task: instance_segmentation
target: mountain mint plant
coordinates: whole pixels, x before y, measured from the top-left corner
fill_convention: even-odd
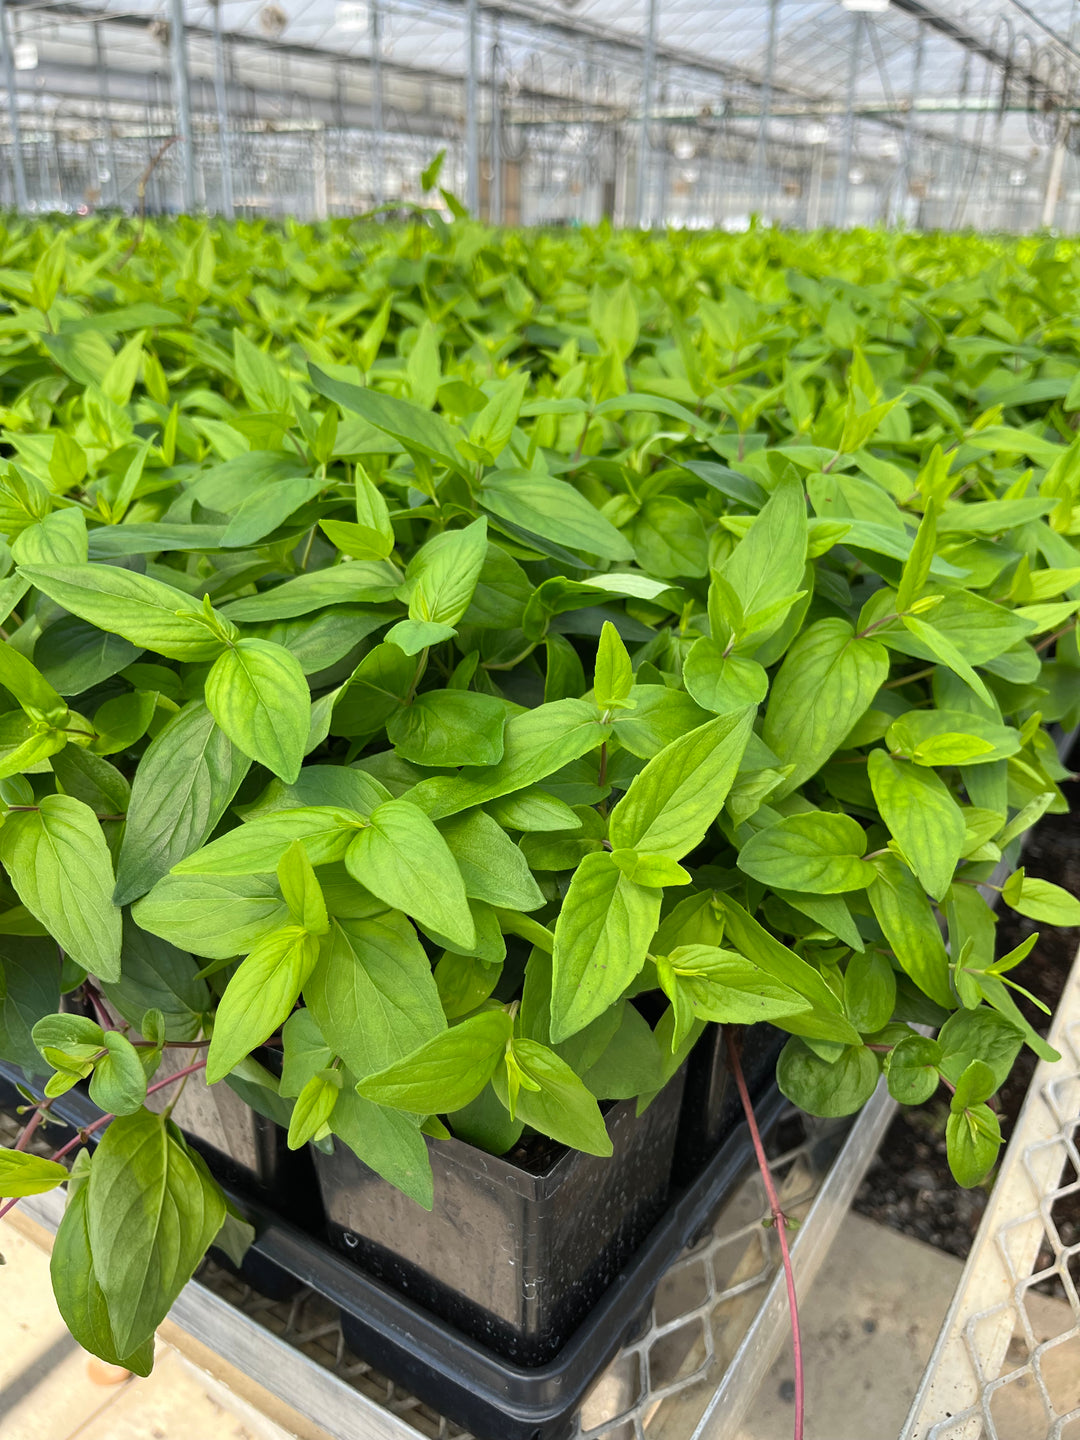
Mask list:
[[[0,933],[0,1054],[32,1082],[31,1117],[15,1148],[0,1151],[0,1195],[15,1198],[69,1185],[52,1268],[61,1312],[84,1347],[145,1374],[157,1325],[211,1243],[240,1244],[242,1226],[179,1129],[145,1100],[203,1074],[287,1126],[290,1146],[342,1144],[425,1207],[435,1202],[425,1137],[452,1135],[501,1154],[529,1130],[597,1156],[611,1152],[601,1102],[635,1098],[643,1108],[677,1071],[706,1025],[769,1022],[790,1034],[777,1071],[783,1093],[818,1116],[855,1112],[881,1081],[908,1105],[947,1089],[949,1161],[961,1185],[983,1182],[1003,1140],[991,1101],[1022,1046],[1054,1056],[1014,1003],[1021,949],[996,959],[990,877],[1006,906],[1051,925],[1080,922],[1077,899],[1015,867],[1023,832],[1064,803],[1050,726],[1080,719],[1080,384],[1075,323],[1080,257],[1072,244],[956,236],[515,234],[427,217],[410,226],[148,223],[133,249],[123,222],[11,223],[0,231],[0,533]],[[81,1082],[106,1116],[70,1170],[36,1152],[55,1099]]]

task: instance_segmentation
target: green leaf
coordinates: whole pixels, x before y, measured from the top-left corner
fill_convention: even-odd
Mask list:
[[[556,924],[553,966],[551,1037],[557,1043],[576,1033],[615,1001],[640,971],[659,921],[661,891],[631,882],[606,851],[587,855],[574,874]]]
[[[409,798],[436,820],[531,786],[599,745],[610,731],[600,723],[595,706],[579,699],[567,699],[546,704],[512,717],[505,726],[503,759],[490,767],[466,767],[453,777],[434,777],[418,784]]]
[[[949,982],[948,959],[939,927],[921,886],[909,869],[896,856],[886,855],[873,860],[878,876],[868,888],[868,896],[876,918],[901,967],[929,999],[951,1010],[956,1004]]]
[[[305,1000],[331,1052],[340,1055],[354,1076],[362,1078],[381,1070],[410,1054],[447,1028],[432,969],[411,925],[397,912],[368,920],[333,922],[331,933],[321,948],[319,960],[304,988]]]
[[[884,1065],[890,1094],[902,1104],[921,1105],[934,1094],[940,1084],[939,1067],[942,1050],[938,1041],[913,1034],[896,1045],[889,1054]]]
[[[486,511],[528,533],[576,551],[614,561],[624,561],[633,558],[634,550],[628,539],[568,481],[534,471],[499,470],[485,476],[479,494],[479,502]]]
[[[842,1013],[841,1001],[830,988],[818,970],[782,944],[730,897],[725,895],[714,897],[724,918],[724,932],[729,942],[764,971],[810,1001],[813,1008],[808,1014],[795,1016],[784,1022],[787,1029],[810,1038],[851,1044],[858,1043],[858,1033]]]
[[[846,1013],[860,1034],[872,1034],[888,1023],[895,1007],[896,995],[895,975],[886,957],[874,950],[867,950],[863,953],[852,956],[847,965],[844,977],[844,1001]]]
[[[26,566],[19,573],[60,606],[100,629],[122,636],[141,649],[147,649],[174,659],[190,662],[213,659],[222,649],[222,639],[206,626],[203,608],[185,592],[143,575],[111,565],[88,564],[75,566]],[[224,633],[236,631],[222,615],[215,618]]]
[[[311,1008],[301,1008],[294,1011],[282,1028],[283,1057],[279,1088],[279,1095],[285,1099],[297,1097],[311,1077],[329,1066],[334,1058],[334,1052],[326,1041]]]
[[[287,1136],[288,1149],[300,1149],[313,1139],[319,1138],[329,1125],[343,1085],[341,1072],[329,1069],[311,1077],[301,1090],[293,1109]]]
[[[439,644],[454,637],[456,633],[455,626],[439,622],[411,619],[406,619],[391,627],[386,633],[386,641],[400,649],[406,655],[410,657]]]
[[[118,1365],[145,1378],[153,1368],[155,1339],[152,1333],[130,1354],[122,1355],[117,1349],[103,1292],[95,1276],[89,1238],[87,1217],[88,1185],[84,1182],[69,1187],[67,1206],[56,1233],[50,1258],[50,1269],[53,1291],[60,1313],[72,1336],[83,1348],[108,1363]]]
[[[955,710],[936,708],[930,711],[909,711],[895,719],[886,732],[885,740],[889,749],[923,766],[934,766],[984,764],[1018,753],[1022,745],[1017,730],[978,715]]]
[[[360,415],[377,429],[391,436],[409,450],[441,463],[460,473],[465,473],[466,466],[457,448],[457,433],[441,416],[407,401],[334,379],[313,363],[308,368],[312,384],[316,391],[345,409]]]
[[[216,660],[205,682],[205,697],[208,710],[231,741],[247,756],[264,765],[289,784],[296,780],[304,757],[310,717],[310,691],[299,663],[284,647],[262,639],[240,639]]]
[[[42,723],[21,712],[10,712],[0,716],[0,777],[4,778],[30,771],[64,747],[68,738],[57,729],[49,728],[42,729]]]
[[[311,864],[322,865],[342,859],[364,819],[361,815],[337,806],[320,806],[273,811],[224,834],[174,867],[174,874],[252,875],[275,871],[292,843],[301,843]]]
[[[51,940],[0,938],[0,1054],[31,1075],[42,1073],[42,1061],[32,1038],[32,1029],[42,1017],[57,1011],[60,1001],[60,968],[56,961],[56,946]]]
[[[761,703],[768,690],[768,677],[762,666],[755,661],[740,655],[724,655],[720,647],[713,640],[702,637],[695,642],[684,662],[683,677],[687,690],[700,707],[718,714],[727,714]]]
[[[332,520],[321,520],[320,527],[332,544],[344,553],[361,560],[378,560],[388,558],[394,547],[394,536],[391,528],[389,539],[380,531],[368,526],[355,523]]]
[[[964,848],[965,826],[962,812],[943,781],[933,771],[890,756],[882,750],[873,750],[868,758],[869,779],[880,814],[920,882],[933,898],[940,901],[945,897]]]
[[[139,926],[181,948],[212,959],[226,959],[245,952],[288,920],[288,912],[274,878],[261,874],[244,875],[168,875],[158,882],[150,893],[133,907],[132,914]]]
[[[404,759],[430,767],[497,764],[503,757],[503,735],[508,713],[504,702],[494,697],[461,690],[447,689],[426,692],[391,716],[387,723],[387,736]]]
[[[866,848],[866,835],[859,823],[847,815],[810,811],[789,816],[751,836],[739,852],[738,867],[764,884],[792,890],[828,894],[863,889],[876,878],[873,867],[861,858]]]
[[[414,1118],[363,1099],[352,1086],[352,1077],[347,1076],[333,1113],[334,1131],[366,1165],[426,1210],[433,1208],[433,1176],[426,1142]]]
[[[933,657],[940,661],[967,683],[977,696],[987,704],[994,703],[985,683],[963,656],[957,646],[931,624],[916,616],[905,615],[901,618],[906,629],[930,651]]]
[[[94,813],[80,801],[61,795],[48,795],[41,798],[38,811],[10,815],[0,830],[0,858],[20,899],[78,965],[107,982],[119,979],[122,915],[111,899],[114,887],[112,860],[100,825]]]
[[[994,1010],[982,1005],[974,1009],[962,1009],[950,1016],[937,1035],[941,1051],[940,1066],[943,1075],[955,1085],[972,1060],[978,1059],[984,1062],[992,1071],[995,1091],[1003,1085],[1024,1042],[1024,1034],[1009,1019]]]
[[[345,862],[350,874],[375,895],[450,940],[468,947],[475,942],[475,926],[469,910],[462,875],[445,841],[426,814],[409,800],[389,800],[372,811],[368,826],[357,833],[346,853]]]
[[[271,782],[255,802],[238,809],[248,823],[266,818],[271,814],[295,808],[309,809],[327,807],[355,811],[358,816],[366,817],[375,806],[392,796],[385,786],[359,769],[336,765],[307,765],[295,783],[289,787],[276,779]]]
[[[888,675],[889,661],[885,648],[875,640],[856,637],[852,626],[846,620],[828,618],[811,624],[792,645],[774,681],[761,736],[782,764],[794,767],[778,788],[778,796],[788,795],[825,764],[869,706]]]
[[[206,1065],[206,1080],[211,1084],[224,1078],[241,1060],[273,1034],[287,1019],[318,959],[318,941],[299,926],[287,924],[258,943],[233,975],[219,1001]]]
[[[345,604],[381,603],[393,599],[401,581],[400,572],[389,562],[354,561],[299,575],[259,594],[232,601],[224,608],[230,620],[259,623],[293,618],[330,606]]]
[[[410,620],[453,626],[459,622],[467,610],[481,572],[487,552],[487,522],[482,518],[461,529],[445,531],[437,535],[418,550],[407,568],[404,588],[407,595]]]
[[[807,534],[806,498],[801,481],[786,478],[778,484],[746,535],[736,546],[720,573],[739,599],[744,615],[765,611],[800,589],[806,558]],[[759,627],[751,624],[748,629],[759,644],[778,628],[784,618],[782,610]]]
[[[1003,897],[1009,906],[1019,913],[1032,919],[1059,926],[1080,926],[1080,900],[1062,887],[1048,881],[1023,876],[1017,894],[1006,885]]]
[[[43,718],[54,724],[62,725],[69,713],[65,700],[45,679],[34,665],[8,643],[0,643],[0,682],[18,702],[25,712],[35,718]]]
[[[356,1088],[361,1097],[419,1115],[448,1113],[461,1108],[477,1096],[494,1074],[512,1034],[513,1023],[508,1013],[501,1009],[481,1013],[436,1036],[408,1056],[377,1073],[360,1080]]]
[[[611,814],[610,837],[613,847],[636,849],[679,859],[699,843],[722,807],[737,772],[752,730],[753,713],[750,708],[712,720],[674,741],[653,758],[633,780],[626,794]]]
[[[68,1170],[59,1163],[21,1151],[0,1147],[0,1198],[12,1198],[30,1196],[46,1192],[55,1188],[68,1179]]]
[[[304,846],[298,841],[294,840],[278,863],[276,873],[282,894],[294,922],[313,936],[328,933],[329,923],[325,899]]]
[[[629,699],[634,684],[632,665],[629,655],[614,625],[609,621],[605,621],[601,633],[596,658],[594,682],[594,698],[598,708],[604,711],[623,708]]]
[[[485,451],[491,462],[495,461],[510,441],[530,378],[526,373],[518,372],[500,384],[484,408],[477,414],[470,427],[469,440],[471,445]]]
[[[198,966],[191,956],[159,938],[151,939],[128,915],[124,920],[120,979],[101,986],[113,1010],[138,1030],[147,1011],[157,1011],[163,1018],[165,1038],[172,1041],[189,1041],[198,1037],[204,1017],[211,1008],[209,991],[204,981],[196,978]]]
[[[830,1118],[852,1114],[863,1106],[873,1093],[878,1083],[879,1067],[874,1053],[861,1045],[851,1045],[844,1048],[832,1064],[823,1060],[800,1039],[792,1038],[786,1044],[777,1064],[777,1082],[782,1093],[798,1107],[810,1114]]]
[[[202,1165],[189,1153],[165,1117],[142,1110],[114,1121],[108,1126],[93,1158],[87,1189],[87,1228],[95,1276],[100,1285],[118,1354],[128,1355],[150,1338],[190,1278],[224,1221],[226,1212],[223,1196]]]
[[[896,608],[898,613],[906,612],[917,598],[928,581],[935,554],[937,538],[937,520],[935,503],[931,500],[925,511],[909,555],[904,565],[896,599]]]
[[[957,652],[968,666],[979,666],[993,660],[1032,633],[1035,627],[1013,611],[966,590],[952,589],[929,611],[936,634]],[[911,628],[885,627],[880,633],[888,647],[930,662],[941,658],[925,638]]]
[[[666,856],[649,854],[627,849],[611,851],[611,859],[629,879],[642,886],[661,888],[671,885],[685,885],[691,883],[692,875],[675,861]]]
[[[90,1084],[90,1097],[102,1111],[119,1115],[130,1115],[142,1106],[146,1098],[147,1076],[138,1052],[128,1039],[116,1031],[107,1031],[104,1037],[104,1045],[109,1053],[95,1064],[93,1077]]]
[[[235,512],[221,537],[220,543],[223,547],[244,548],[250,547],[287,522],[298,509],[317,496],[325,484],[324,479],[296,476],[279,480],[264,488],[254,491]]]
[[[495,1091],[501,1101],[529,1126],[576,1150],[602,1156],[610,1156],[613,1152],[612,1143],[595,1098],[566,1062],[546,1046],[525,1038],[514,1039],[512,1047],[513,1062],[525,1078],[517,1094],[515,1106],[510,1107],[505,1068],[496,1071],[493,1082]]]
[[[1002,1139],[998,1117],[986,1104],[975,1104],[969,1108],[950,1114],[946,1124],[947,1153],[950,1169],[958,1184],[969,1188],[979,1185],[986,1179],[996,1162]]]
[[[537,909],[545,903],[545,897],[531,874],[527,860],[520,848],[511,841],[495,820],[482,811],[471,811],[441,823],[440,831],[462,875],[467,897],[514,910],[529,911]]]
[[[810,1002],[776,980],[738,953],[718,947],[697,944],[679,946],[656,962],[660,985],[674,1007],[675,1017],[672,1044],[676,1049],[698,1021],[744,1025],[766,1020],[776,1020],[810,1011]]]
[[[237,327],[233,332],[233,348],[236,377],[252,410],[282,413],[289,413],[292,409],[289,384],[276,363],[265,352],[254,345]]]

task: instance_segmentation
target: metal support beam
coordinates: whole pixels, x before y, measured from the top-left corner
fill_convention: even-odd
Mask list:
[[[108,191],[112,198],[112,204],[119,206],[121,202],[121,188],[111,115],[108,61],[105,49],[102,24],[98,22],[92,25],[94,59],[100,99],[102,129],[110,175]],[[106,193],[103,185],[102,196]]]
[[[371,0],[370,7],[372,162],[373,170],[373,203],[377,206],[383,204],[385,197],[385,131],[382,42],[382,17],[381,0]]]
[[[825,151],[826,147],[822,142],[812,147],[811,171],[808,198],[806,224],[808,230],[815,230],[820,223],[821,201],[823,182]]]
[[[170,24],[169,46],[173,100],[177,118],[177,132],[180,139],[182,174],[182,199],[184,211],[192,213],[196,206],[195,159],[193,149],[193,134],[186,43],[184,0],[170,0],[169,8]]]
[[[221,18],[221,0],[214,0],[213,8],[214,22],[214,89],[221,170],[222,213],[227,220],[234,219],[234,203],[232,149],[229,122],[226,75],[225,49]]]
[[[1051,158],[1040,223],[1043,229],[1049,228],[1053,225],[1060,193],[1067,151],[1064,141],[1058,141],[1054,147]]]
[[[653,105],[653,96],[659,12],[659,0],[648,0],[648,15],[642,63],[641,98],[641,112],[637,156],[635,199],[635,224],[639,229],[646,222],[646,188],[648,180],[650,153],[650,118]]]
[[[465,126],[466,176],[466,207],[473,216],[477,215],[479,208],[479,137],[478,130],[479,78],[478,43],[479,21],[477,0],[466,0],[466,122]]]
[[[780,7],[783,0],[769,0],[768,34],[761,93],[761,108],[755,153],[754,195],[752,208],[761,210],[765,202],[765,189],[768,135],[770,125],[775,68],[778,44]]]
[[[894,225],[905,216],[906,203],[911,180],[914,153],[915,135],[914,115],[919,98],[925,50],[925,30],[921,22],[918,26],[912,64],[910,109],[905,122],[898,173],[887,219],[890,225]]]
[[[3,79],[7,94],[9,125],[11,133],[12,167],[15,205],[17,210],[24,213],[28,208],[28,197],[25,173],[21,131],[10,28],[4,0],[0,0],[0,50],[2,54]]]
[[[501,49],[497,34],[490,53],[491,114],[490,135],[490,156],[491,174],[488,213],[489,220],[497,226],[503,223],[502,125],[500,77]]]
[[[659,171],[649,219],[651,224],[658,225],[663,228],[666,223],[670,157],[669,137],[665,127],[659,158]],[[667,82],[666,78],[660,83],[660,95],[661,107],[667,104]]]
[[[855,105],[860,58],[866,23],[866,15],[862,12],[855,12],[852,17],[852,31],[843,139],[838,165],[834,197],[833,224],[838,228],[845,224],[849,189],[849,175],[853,154],[856,122]]]

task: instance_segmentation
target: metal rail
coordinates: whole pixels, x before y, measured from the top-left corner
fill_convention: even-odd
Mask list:
[[[960,1282],[902,1432],[901,1440],[1003,1440],[1022,1434],[1025,1440],[1059,1440],[1080,1417],[1080,1226],[1061,1211],[1080,1211],[1080,960],[1079,954],[1051,1027],[1049,1042],[1062,1052],[1062,1062],[1037,1066]]]

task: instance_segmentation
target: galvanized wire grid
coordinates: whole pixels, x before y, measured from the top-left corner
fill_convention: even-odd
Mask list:
[[[900,1440],[1080,1440],[1080,960],[1079,956],[1057,1011],[1050,1039],[1063,1056],[1059,1065],[1039,1062],[955,1297]]]

